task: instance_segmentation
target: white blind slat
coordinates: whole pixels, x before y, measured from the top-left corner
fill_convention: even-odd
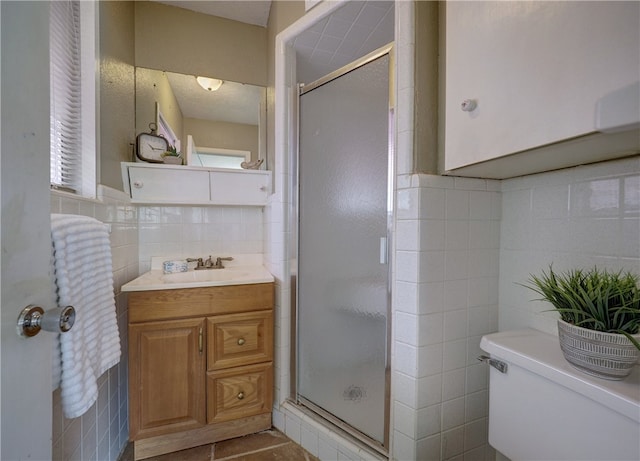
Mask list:
[[[81,95],[82,83],[80,27],[80,2],[72,0],[50,2],[50,23],[51,109],[51,183],[56,186],[80,191],[82,187],[82,99]]]

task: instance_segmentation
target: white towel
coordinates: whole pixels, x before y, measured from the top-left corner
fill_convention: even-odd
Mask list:
[[[96,219],[84,216],[52,214],[51,219],[54,274],[58,306],[73,305],[76,311],[75,323],[70,331],[58,335],[59,343],[54,348],[54,359],[53,368],[54,386],[60,385],[64,416],[74,418],[85,413],[93,404],[98,396],[97,379],[106,371],[119,362],[121,354],[113,288],[112,261],[107,227]]]

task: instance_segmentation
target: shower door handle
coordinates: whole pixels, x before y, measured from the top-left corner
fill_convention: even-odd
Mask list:
[[[388,262],[388,255],[387,250],[388,252],[387,244],[388,240],[387,237],[381,237],[380,240],[380,256],[379,258],[380,264],[387,264]]]

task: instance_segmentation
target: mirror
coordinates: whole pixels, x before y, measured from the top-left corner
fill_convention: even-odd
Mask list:
[[[198,84],[196,76],[136,67],[136,134],[149,131],[150,124],[156,124],[158,132],[164,136],[180,151],[187,165],[229,168],[241,168],[240,164],[266,158],[266,88],[224,80],[217,91],[209,91]]]

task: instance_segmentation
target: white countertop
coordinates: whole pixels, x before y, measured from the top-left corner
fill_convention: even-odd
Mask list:
[[[265,267],[257,262],[255,258],[239,257],[234,257],[234,261],[224,262],[225,267],[221,269],[202,269],[170,274],[164,274],[162,270],[162,261],[177,258],[152,258],[152,269],[122,286],[121,290],[125,292],[162,290],[217,286],[237,285],[263,283],[269,283],[274,281],[273,275],[267,271]]]

